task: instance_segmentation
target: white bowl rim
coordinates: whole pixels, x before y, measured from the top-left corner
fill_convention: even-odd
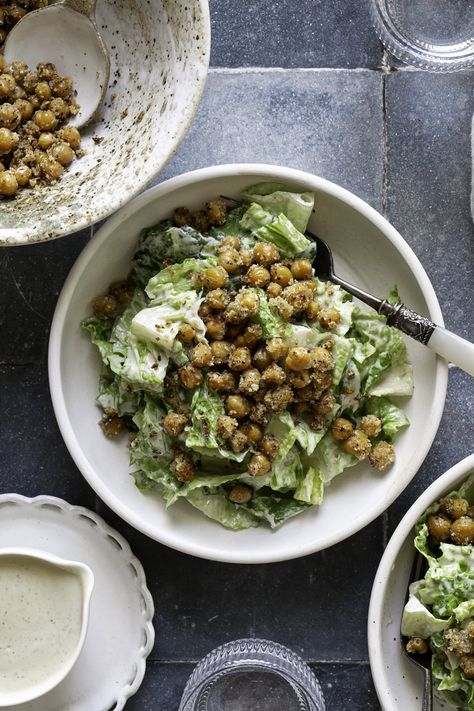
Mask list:
[[[104,219],[127,204],[146,188],[148,184],[160,173],[173,158],[187,134],[191,126],[196,113],[199,107],[206,84],[210,58],[211,42],[210,10],[208,0],[194,0],[200,8],[204,32],[202,37],[203,45],[202,62],[204,70],[196,74],[195,83],[195,91],[191,102],[181,113],[182,118],[176,136],[176,141],[168,156],[161,164],[158,169],[151,164],[150,169],[145,175],[144,180],[136,180],[136,188],[115,201],[111,200],[102,208],[95,213],[93,221],[87,218],[79,219],[72,228],[55,228],[54,235],[45,237],[23,238],[9,237],[7,241],[0,240],[0,247],[29,246],[55,240],[65,236],[71,236],[80,231],[87,228]]]
[[[84,645],[88,628],[91,598],[94,586],[94,573],[88,565],[79,561],[65,559],[42,549],[15,546],[11,547],[0,548],[0,559],[9,556],[15,556],[27,558],[32,558],[49,563],[55,567],[77,572],[80,578],[82,591],[81,624],[80,634],[73,652],[68,660],[59,671],[52,674],[42,682],[38,683],[29,689],[4,694],[0,693],[0,708],[15,706],[36,700],[51,691],[62,682],[72,669],[78,659]]]
[[[369,605],[367,634],[370,665],[374,683],[379,700],[383,708],[385,700],[391,698],[391,690],[386,681],[387,664],[381,642],[380,624],[373,624],[380,618],[387,587],[387,580],[400,549],[412,531],[419,518],[431,504],[460,484],[474,468],[474,452],[454,465],[432,483],[412,505],[402,518],[391,537],[382,557],[374,579]]]
[[[91,255],[125,219],[141,210],[144,206],[180,188],[203,181],[228,177],[232,175],[257,179],[261,178],[305,184],[341,200],[359,212],[387,238],[402,256],[414,274],[428,307],[429,315],[437,325],[443,326],[444,322],[439,303],[432,285],[423,267],[413,251],[393,226],[379,213],[366,202],[349,191],[326,179],[297,169],[261,163],[215,165],[188,172],[169,179],[147,190],[114,214],[98,231],[76,260],[62,288],[53,317],[50,334],[48,358],[49,383],[53,407],[60,431],[71,455],[82,474],[101,499],[124,520],[141,532],[163,544],[185,553],[211,560],[239,563],[267,563],[290,559],[289,555],[280,555],[277,550],[262,555],[258,547],[250,554],[241,555],[238,546],[226,551],[225,557],[208,547],[191,540],[184,545],[176,541],[173,534],[161,530],[158,536],[154,527],[146,523],[104,485],[85,457],[77,441],[69,419],[60,376],[60,362],[62,330],[71,296]],[[300,543],[291,558],[301,557],[331,546],[349,537],[371,522],[387,508],[411,481],[421,465],[436,435],[444,408],[447,386],[448,371],[447,362],[438,357],[436,363],[435,392],[434,401],[430,415],[432,430],[426,443],[426,451],[417,451],[413,456],[398,487],[392,489],[390,498],[383,501],[378,509],[368,511],[366,516],[355,519],[351,528],[345,531],[343,536],[334,535],[327,537],[322,545],[312,542]]]

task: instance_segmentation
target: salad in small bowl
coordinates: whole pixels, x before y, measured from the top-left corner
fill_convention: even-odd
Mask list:
[[[334,253],[338,273],[372,292],[387,296],[395,283],[407,304],[441,324],[442,318],[433,288],[413,252],[389,223],[366,203],[333,183],[300,171],[269,165],[231,165],[206,168],[168,180],[140,196],[102,226],[76,262],[62,290],[52,324],[49,355],[50,388],[58,424],[75,463],[99,496],[130,524],[160,542],[191,554],[224,561],[247,563],[284,560],[326,548],[359,530],[383,511],[411,480],[429,449],[441,417],[446,388],[447,365],[426,348],[398,334],[333,285],[315,279],[312,265],[317,255],[305,228],[327,241]]]
[[[141,491],[159,491],[169,507],[181,498],[226,527],[235,530],[261,525],[279,526],[289,518],[322,503],[325,489],[341,472],[365,459],[380,472],[395,463],[394,438],[410,423],[402,408],[389,398],[412,396],[413,374],[401,332],[386,325],[384,316],[362,310],[341,287],[315,278],[312,261],[317,258],[316,245],[304,234],[315,204],[313,192],[295,193],[276,183],[258,183],[241,194],[242,204],[232,209],[218,196],[196,212],[177,205],[172,217],[142,231],[127,280],[111,283],[107,292],[92,299],[94,315],[82,321],[103,360],[97,401],[103,410],[102,429],[110,437],[127,428],[130,435],[130,460],[136,485]]]

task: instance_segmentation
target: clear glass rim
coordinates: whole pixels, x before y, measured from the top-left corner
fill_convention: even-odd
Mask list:
[[[222,645],[208,653],[197,665],[186,683],[179,709],[185,709],[187,704],[200,692],[205,684],[231,670],[243,670],[258,667],[279,674],[293,686],[298,687],[312,699],[316,700],[321,711],[325,710],[324,698],[319,683],[311,669],[298,655],[288,648],[278,643],[267,640],[253,639],[239,639]]]
[[[396,57],[402,61],[419,69],[442,72],[458,71],[474,67],[474,37],[461,43],[450,45],[449,51],[443,52],[437,51],[436,47],[420,40],[418,45],[414,45],[409,37],[400,32],[393,22],[389,12],[386,10],[387,0],[370,0],[370,10],[376,33],[384,46]]]

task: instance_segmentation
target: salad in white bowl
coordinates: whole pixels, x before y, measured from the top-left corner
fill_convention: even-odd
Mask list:
[[[403,338],[377,314],[365,312],[339,287],[314,277],[315,245],[304,234],[315,205],[312,192],[291,192],[282,185],[262,182],[244,191],[241,206],[232,209],[218,197],[196,212],[177,205],[172,218],[142,230],[128,277],[93,299],[93,315],[82,322],[100,353],[102,365],[97,401],[103,412],[101,427],[109,438],[128,430],[134,481],[141,491],[159,491],[168,506],[183,498],[210,518],[233,530],[268,524],[273,527],[323,501],[325,489],[342,472],[365,458],[379,471],[390,467],[395,459],[394,439],[410,423],[396,399],[413,393],[413,375]]]

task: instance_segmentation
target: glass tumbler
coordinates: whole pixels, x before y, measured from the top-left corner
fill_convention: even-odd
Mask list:
[[[241,639],[223,645],[210,652],[195,668],[186,685],[178,711],[254,711],[325,711],[325,703],[319,683],[311,670],[301,658],[289,649],[277,643],[265,640]]]
[[[369,0],[373,22],[377,33],[381,41],[392,54],[403,62],[421,69],[440,72],[456,71],[474,66],[474,0]]]

